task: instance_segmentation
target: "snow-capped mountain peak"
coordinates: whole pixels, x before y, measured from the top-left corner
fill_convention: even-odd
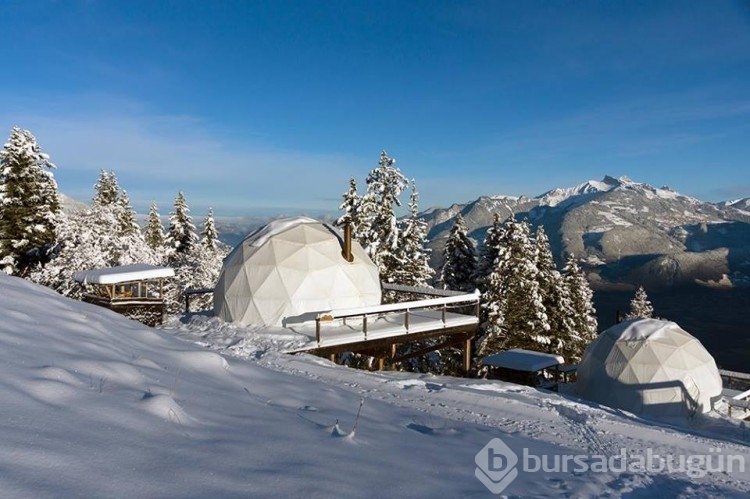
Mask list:
[[[579,196],[595,194],[609,191],[615,188],[628,183],[632,183],[628,178],[623,176],[618,179],[606,175],[602,181],[590,180],[573,187],[552,189],[537,197],[540,205],[545,205],[553,207],[571,198]]]

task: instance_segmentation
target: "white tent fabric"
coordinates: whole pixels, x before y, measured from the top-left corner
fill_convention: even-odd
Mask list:
[[[296,217],[274,221],[248,236],[225,258],[214,296],[215,314],[227,322],[238,322],[245,325],[283,326],[289,323],[304,321],[314,317],[314,312],[344,308],[379,305],[381,300],[381,292],[378,269],[356,241],[352,242],[353,262],[348,262],[342,255],[343,237],[334,227],[306,217]]]
[[[604,331],[586,350],[579,364],[576,388],[580,396],[605,405],[656,418],[683,417],[712,410],[712,402],[721,395],[722,383],[715,361],[698,340],[673,322],[654,319],[639,319],[622,322]]]

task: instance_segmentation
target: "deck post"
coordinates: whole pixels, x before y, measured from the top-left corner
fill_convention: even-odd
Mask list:
[[[186,314],[189,313],[189,298],[191,296],[187,293],[185,293],[185,312]]]
[[[320,346],[320,318],[318,317],[317,316],[315,320],[316,324],[316,337],[317,345]]]
[[[408,333],[409,327],[409,309],[406,309],[404,319],[404,325],[406,332],[407,333]]]
[[[384,369],[384,357],[380,356],[382,357],[378,357],[378,369],[379,371],[383,371]]]
[[[363,330],[364,338],[366,341],[367,337],[367,316],[366,313],[363,317]]]
[[[337,354],[333,353],[331,355],[330,353],[329,359],[332,363],[336,363],[336,355]]]
[[[444,304],[442,305],[441,314],[441,318],[444,325],[445,325],[446,321],[446,304]]]
[[[469,337],[465,340],[464,351],[464,355],[463,364],[465,376],[468,378],[471,365],[471,337]]]

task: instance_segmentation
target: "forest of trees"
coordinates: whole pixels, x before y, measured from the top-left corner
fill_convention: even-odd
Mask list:
[[[464,221],[459,213],[443,251],[444,263],[434,280],[441,288],[469,292],[479,288],[482,297],[480,333],[476,343],[477,358],[510,348],[524,348],[559,354],[569,362],[578,361],[588,343],[597,336],[597,323],[592,302],[593,294],[574,256],[570,254],[562,271],[557,269],[544,228],[539,226],[532,236],[530,223],[510,218],[504,221],[497,214],[478,250],[469,235]],[[395,166],[395,160],[382,151],[378,165],[367,175],[365,193],[358,193],[356,180],[351,178],[340,208],[344,214],[336,221],[340,225],[350,223],[354,235],[379,268],[382,281],[423,287],[432,284],[434,272],[428,265],[427,232],[425,224],[417,215],[417,191],[413,180],[408,213],[399,218],[395,210],[401,205],[400,196],[408,186],[407,178]],[[461,371],[460,352],[455,349],[443,349],[401,368],[444,374],[457,374]],[[391,295],[385,299],[392,300],[398,298]]]
[[[4,272],[27,278],[73,298],[79,298],[84,290],[71,278],[76,271],[139,263],[172,266],[177,277],[170,280],[165,290],[165,300],[170,313],[178,312],[182,306],[182,291],[189,287],[213,287],[219,275],[223,258],[229,249],[218,241],[213,215],[210,209],[204,221],[202,234],[198,235],[183,193],[177,193],[168,229],[163,228],[156,204],[152,204],[145,229],[140,227],[126,191],[121,188],[114,172],[102,170],[94,188],[93,198],[87,207],[65,214],[61,209],[57,187],[51,170],[54,166],[42,151],[34,137],[29,131],[13,128],[8,142],[0,153],[0,259]],[[200,306],[212,306],[209,295],[200,298]]]
[[[350,223],[354,236],[380,270],[381,281],[416,286],[435,286],[464,292],[481,291],[481,327],[476,343],[477,358],[509,348],[524,348],[560,354],[569,362],[576,362],[598,331],[590,287],[573,254],[568,256],[562,269],[558,271],[542,226],[533,231],[527,220],[501,219],[497,214],[479,247],[469,236],[464,219],[458,214],[443,251],[444,263],[437,273],[430,267],[426,223],[419,217],[417,184],[395,167],[395,161],[383,150],[376,167],[366,175],[364,193],[358,193],[356,179],[351,179],[340,208],[343,212],[337,224]],[[213,288],[229,248],[220,242],[210,208],[198,233],[183,192],[178,192],[165,229],[156,204],[152,202],[143,229],[139,224],[126,190],[120,187],[114,171],[101,170],[89,206],[69,213],[62,212],[57,187],[52,171],[55,167],[30,132],[15,127],[0,154],[0,268],[7,273],[25,277],[77,299],[83,290],[71,278],[76,271],[137,263],[168,265],[175,269],[176,276],[165,289],[169,313],[180,311],[182,291],[187,288]],[[459,351],[448,347],[397,367],[441,374],[458,374],[461,364]],[[628,318],[651,317],[653,310],[642,288],[635,295]],[[200,297],[200,307],[211,307],[211,295]],[[386,292],[384,301],[394,301],[402,298]],[[401,196],[408,194],[407,206],[402,206]],[[422,344],[403,348],[419,349],[430,345]]]

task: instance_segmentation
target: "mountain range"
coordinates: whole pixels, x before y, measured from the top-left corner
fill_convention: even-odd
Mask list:
[[[726,287],[750,285],[750,198],[720,203],[709,203],[678,193],[666,186],[658,188],[623,177],[617,178],[607,176],[601,181],[591,180],[570,188],[556,188],[535,197],[483,196],[471,202],[427,210],[419,216],[428,223],[433,266],[438,269],[442,263],[442,250],[456,216],[462,215],[473,239],[480,244],[496,212],[504,219],[510,216],[528,220],[533,227],[543,226],[549,237],[554,255],[559,264],[570,253],[578,257],[594,289],[605,290],[630,289],[641,284],[652,289],[687,284]]]

